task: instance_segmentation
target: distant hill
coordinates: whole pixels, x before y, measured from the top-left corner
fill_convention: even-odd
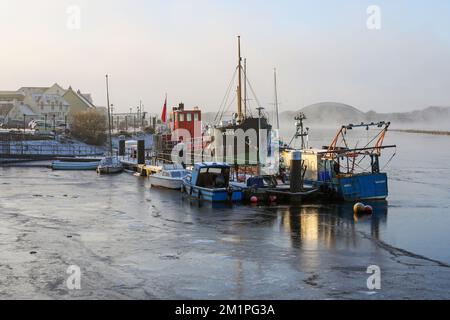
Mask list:
[[[422,110],[400,113],[378,113],[374,111],[370,111],[366,113],[352,106],[346,104],[334,102],[321,102],[303,108],[297,111],[287,111],[280,113],[280,123],[293,123],[293,119],[299,112],[303,112],[307,116],[306,124],[310,126],[326,126],[330,125],[334,126],[344,124],[366,122],[391,121],[395,127],[412,129],[431,129],[450,130],[450,107],[443,107],[433,106]],[[204,123],[212,123],[217,113],[206,112],[201,115]]]
[[[307,122],[313,124],[338,124],[352,122],[360,122],[365,120],[365,113],[351,106],[344,104],[333,102],[322,102],[305,107],[298,111],[292,111],[282,112],[280,115],[280,122],[287,121],[293,122],[291,121],[300,111],[304,113],[307,118]]]
[[[333,102],[324,102],[311,105],[303,108],[297,111],[288,111],[280,113],[280,122],[287,121],[292,122],[292,120],[298,112],[303,112],[307,118],[306,123],[314,125],[321,125],[355,123],[364,122],[391,121],[393,125],[403,127],[408,126],[416,128],[432,128],[437,127],[443,129],[450,129],[450,107],[429,107],[425,109],[401,113],[379,113],[372,111],[365,113],[354,107],[345,104]]]

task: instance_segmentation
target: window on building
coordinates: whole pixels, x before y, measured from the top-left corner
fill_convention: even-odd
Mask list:
[[[59,108],[60,111],[62,111],[62,105],[60,105]]]
[[[187,113],[186,116],[186,120],[187,122],[191,122],[192,120],[192,114],[191,113]]]
[[[179,115],[179,122],[184,122],[185,120],[184,119],[184,115],[185,114],[181,113]]]

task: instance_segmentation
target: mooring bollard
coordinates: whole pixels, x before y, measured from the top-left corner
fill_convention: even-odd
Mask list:
[[[299,151],[292,151],[291,154],[290,175],[290,191],[293,193],[301,192],[303,187],[302,182],[302,167],[301,152]]]
[[[125,156],[125,140],[119,140],[119,156]]]
[[[145,141],[143,140],[138,140],[137,147],[137,164],[145,164]]]

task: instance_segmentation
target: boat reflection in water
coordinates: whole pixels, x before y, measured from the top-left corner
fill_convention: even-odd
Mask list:
[[[358,232],[368,234],[374,239],[379,240],[380,236],[380,225],[386,225],[388,207],[386,201],[378,201],[370,204],[375,209],[373,215],[354,215],[352,205],[348,204],[324,205],[308,205],[278,209],[281,227],[284,232],[290,234],[292,245],[299,248],[306,249],[317,249],[321,248],[334,249],[342,246],[349,247],[357,247]]]

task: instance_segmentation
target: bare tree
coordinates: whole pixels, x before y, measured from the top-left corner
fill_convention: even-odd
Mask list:
[[[107,118],[105,114],[94,110],[87,110],[89,111],[84,111],[73,114],[71,121],[71,132],[73,136],[80,139],[86,143],[96,145],[100,145],[104,144],[106,140]]]

